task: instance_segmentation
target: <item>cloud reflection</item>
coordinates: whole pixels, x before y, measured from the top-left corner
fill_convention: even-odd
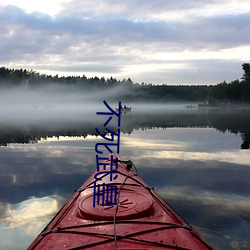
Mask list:
[[[207,152],[190,152],[170,151],[166,151],[154,152],[151,156],[157,158],[172,159],[195,160],[204,161],[216,161],[225,162],[249,166],[250,158],[249,152],[245,151],[237,150],[233,150],[233,151]]]
[[[233,194],[228,194],[217,192],[201,191],[203,190],[197,189],[196,192],[193,188],[185,187],[169,187],[165,187],[157,188],[157,193],[161,195],[164,199],[168,200],[169,198],[181,201],[185,201],[187,203],[191,203],[198,204],[201,206],[216,206],[220,208],[217,212],[215,216],[223,215],[234,214],[234,216],[239,216],[242,214],[248,214],[250,210],[250,199],[249,197]]]
[[[149,134],[144,131],[140,130],[133,132],[133,137],[127,135],[123,135],[122,142],[124,148],[132,148],[137,153],[131,152],[130,156],[135,155],[136,158],[140,154],[140,158],[159,159],[171,160],[172,159],[179,159],[187,161],[191,160],[202,161],[215,161],[239,164],[249,166],[250,158],[248,151],[236,150],[233,146],[241,141],[240,137],[227,132],[228,133],[222,133],[214,129],[210,128],[168,128],[165,130],[151,130]]]
[[[0,235],[1,249],[25,249],[34,239],[41,231],[59,209],[64,201],[61,197],[57,196],[45,196],[47,197],[37,198],[34,197],[16,204],[0,204],[1,211],[3,214],[0,218]]]
[[[50,217],[57,212],[59,208],[59,204],[56,198],[52,196],[50,197],[36,198],[34,197],[17,204],[13,205],[14,204],[7,204],[5,212],[5,216],[0,219],[0,224],[4,224],[6,226],[13,228],[22,226],[26,224],[25,230],[26,234],[34,234],[33,227],[38,225],[33,222],[38,222],[45,218]]]

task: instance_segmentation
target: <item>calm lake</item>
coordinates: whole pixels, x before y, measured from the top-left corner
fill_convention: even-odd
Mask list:
[[[145,107],[134,104],[132,112],[122,115],[121,125],[120,156],[127,160],[132,160],[138,170],[139,175],[151,186],[189,223],[203,236],[208,243],[216,249],[250,249],[250,109],[201,109],[179,105],[152,106]],[[51,107],[33,107],[25,113],[30,112],[30,116],[21,115],[0,117],[0,249],[25,249],[79,186],[85,181],[96,168],[95,155],[95,143],[104,141],[101,137],[96,136],[95,127],[102,128],[104,121],[94,112],[105,111],[104,105],[98,110],[83,113],[70,110],[56,111]]]

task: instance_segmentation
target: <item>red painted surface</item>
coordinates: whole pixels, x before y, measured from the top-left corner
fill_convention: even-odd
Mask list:
[[[113,205],[98,205],[93,208],[93,187],[95,172],[89,178],[78,190],[33,242],[28,249],[106,249],[138,249],[190,249],[194,250],[203,249],[213,249],[204,242],[196,231],[189,225],[150,187],[139,177],[134,172],[129,169],[125,163],[119,162],[118,165],[119,174],[116,180],[110,181],[110,175],[103,176],[101,181],[97,181],[96,184],[106,184],[117,185],[119,192],[119,206]],[[113,157],[122,160],[119,156],[113,154]]]

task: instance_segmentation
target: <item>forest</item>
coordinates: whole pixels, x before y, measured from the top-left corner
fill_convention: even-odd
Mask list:
[[[134,83],[130,78],[121,80],[118,80],[112,77],[106,79],[103,77],[92,77],[88,78],[84,75],[80,76],[64,76],[60,77],[57,75],[54,76],[45,74],[41,74],[33,70],[19,69],[11,69],[3,67],[0,67],[0,88],[13,88],[18,87],[30,89],[35,89],[41,87],[48,86],[52,84],[56,84],[60,86],[60,84],[76,88],[86,93],[92,90],[99,90],[97,91],[110,90],[116,88],[121,89],[113,96],[113,100],[136,102],[136,101],[157,102],[165,103],[166,102],[175,102],[179,101],[188,102],[199,102],[201,106],[216,106],[236,104],[250,104],[250,64],[247,63],[242,64],[243,74],[242,78],[228,82],[224,81],[215,85],[167,85],[169,84],[156,85],[149,83]]]

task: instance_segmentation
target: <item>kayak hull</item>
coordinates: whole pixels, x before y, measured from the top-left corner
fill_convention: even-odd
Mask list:
[[[131,169],[131,161],[125,161],[117,155],[111,153],[104,162],[102,171],[106,171],[109,163],[112,168],[111,163],[116,157],[118,161],[117,167],[118,173],[115,180],[110,180],[110,175],[106,173],[98,176],[99,180],[96,179],[98,173],[96,170],[89,178],[74,194],[70,199],[32,243],[28,249],[103,249],[182,249],[212,249],[188,223],[175,212],[171,206],[167,203],[145,182],[134,172]],[[116,186],[118,191],[117,198],[117,205],[107,202],[107,204],[94,204],[101,199],[95,192],[97,186],[103,187],[99,193],[103,199],[106,188],[110,188]]]

